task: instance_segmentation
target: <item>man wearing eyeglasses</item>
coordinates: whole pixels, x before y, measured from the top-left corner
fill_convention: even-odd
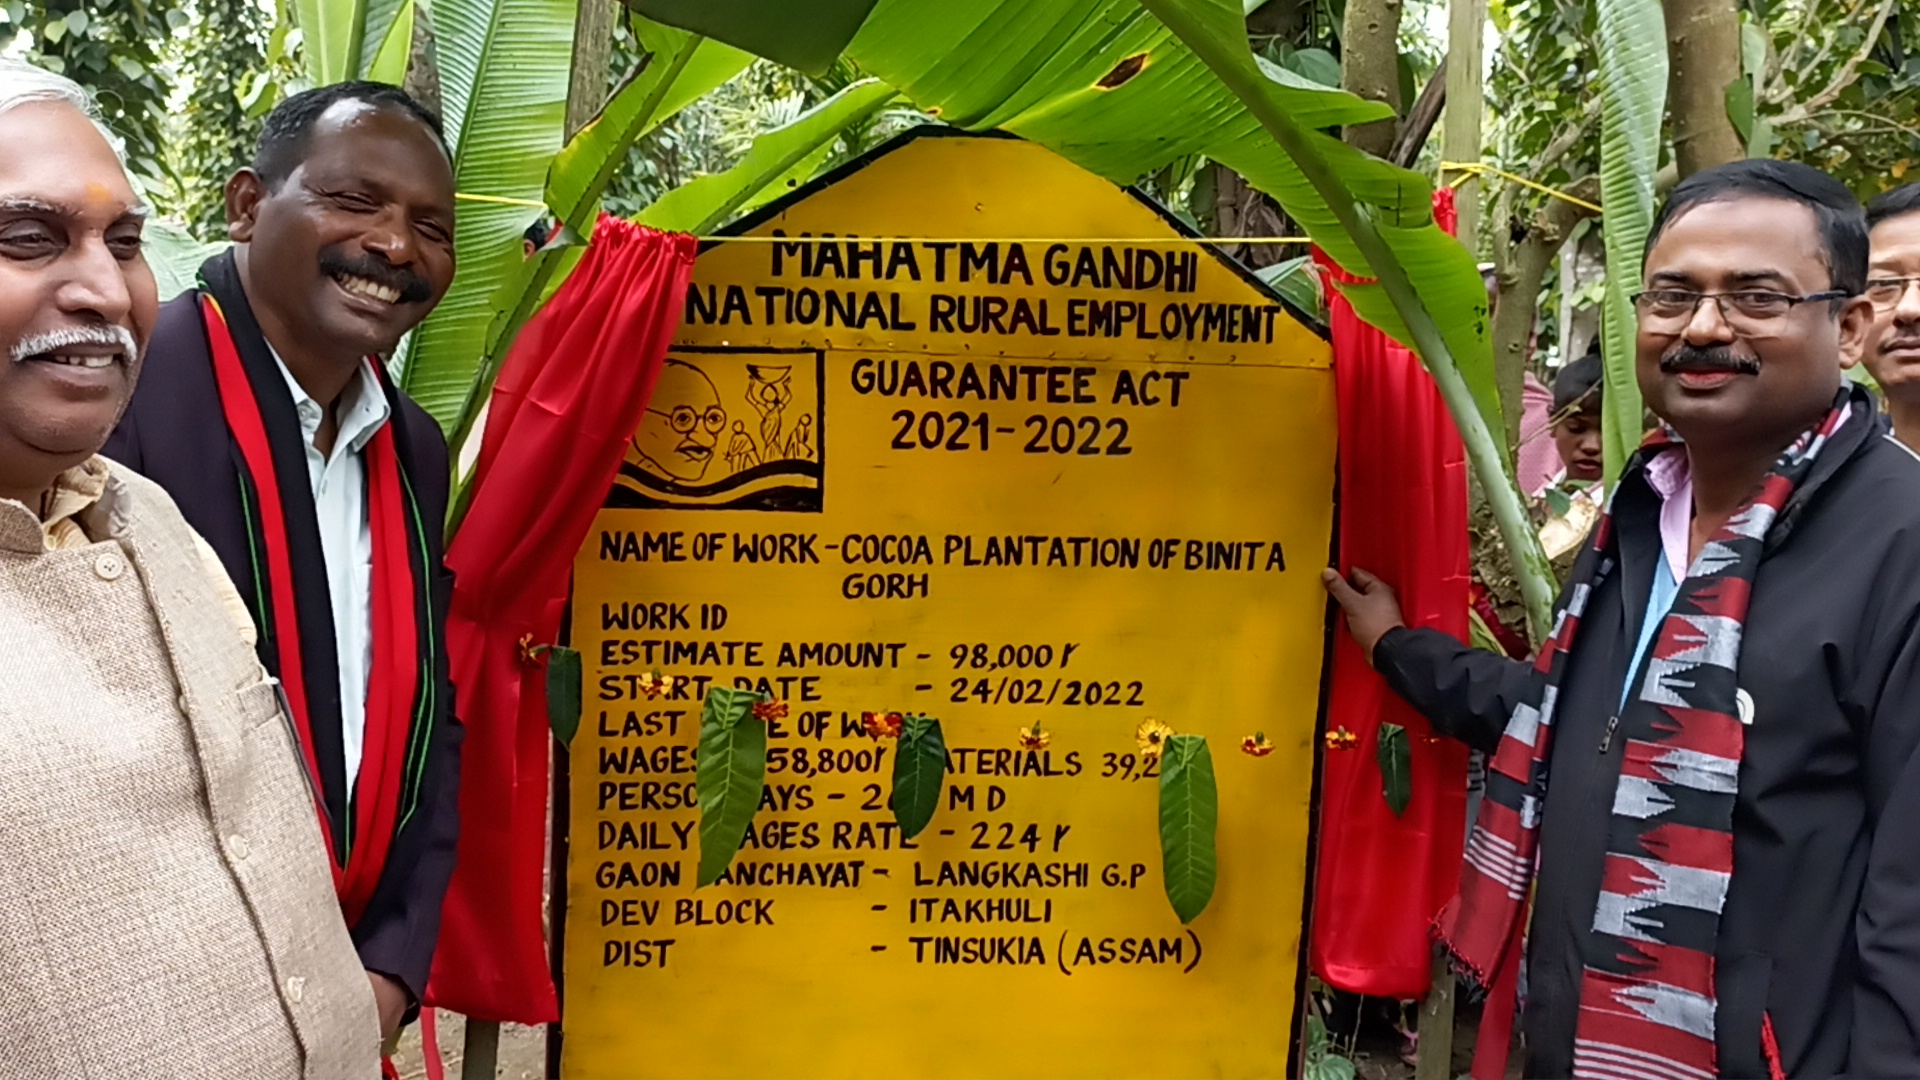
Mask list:
[[[1553,634],[1532,665],[1468,649],[1439,632],[1405,628],[1387,585],[1356,571],[1354,584],[1326,574],[1351,630],[1389,684],[1448,734],[1493,753],[1486,797],[1467,846],[1460,895],[1439,915],[1437,931],[1461,966],[1493,986],[1489,1022],[1512,1015],[1499,993],[1515,983],[1527,928],[1526,1076],[1920,1076],[1920,762],[1920,460],[1881,433],[1869,393],[1842,380],[1842,369],[1860,359],[1870,329],[1865,218],[1847,189],[1820,171],[1790,163],[1756,159],[1698,173],[1677,185],[1654,225],[1636,298],[1638,385],[1665,427],[1630,461],[1564,589]],[[1486,1061],[1504,1066],[1505,1039],[1494,1035]]]
[[[1873,308],[1874,325],[1864,362],[1885,396],[1896,436],[1909,446],[1920,447],[1920,182],[1883,192],[1867,205],[1871,257],[1866,294]]]

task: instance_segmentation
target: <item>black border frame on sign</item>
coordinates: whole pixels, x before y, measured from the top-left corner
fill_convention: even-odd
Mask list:
[[[1289,1075],[1300,1076],[1308,1005],[1309,961],[1319,849],[1325,761],[1324,747],[1338,617],[1336,605],[1329,597],[1325,607],[1307,833],[1300,948],[1296,958],[1293,1014],[1289,1019]],[[546,1025],[546,1077],[555,1080],[560,1076],[566,996],[564,963],[567,916],[570,803],[570,747],[553,742],[550,806],[549,925],[550,967],[562,1020]],[[782,214],[791,207],[921,138],[1022,139],[1014,134],[998,131],[971,132],[939,125],[919,125],[823,174],[722,229],[718,237],[701,241],[699,253],[726,242],[728,236],[744,235]],[[1209,256],[1282,307],[1288,315],[1323,341],[1330,341],[1330,327],[1292,303],[1241,262],[1223,253],[1216,244],[1199,244]],[[1159,217],[1165,226],[1185,238],[1198,240],[1202,235],[1152,197],[1131,186],[1114,185]],[[1339,482],[1341,454],[1336,423],[1336,443],[1331,497],[1328,566],[1338,563],[1341,495]],[[819,453],[822,464],[821,497],[825,508],[827,443],[825,378],[819,387]],[[556,641],[570,647],[573,600],[571,583]],[[671,346],[669,351],[738,353],[747,347],[715,346]],[[806,347],[765,348],[748,350],[764,352],[820,352]]]

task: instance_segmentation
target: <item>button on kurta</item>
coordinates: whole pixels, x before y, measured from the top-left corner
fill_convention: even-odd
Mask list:
[[[285,979],[285,995],[288,1001],[294,1004],[301,1003],[304,991],[305,977],[294,976]]]
[[[237,861],[243,861],[250,855],[250,846],[246,836],[236,834],[228,837],[227,846],[230,856]]]
[[[95,560],[94,568],[97,575],[103,580],[112,581],[117,579],[125,573],[126,565],[124,558],[117,553],[109,551],[101,553]]]

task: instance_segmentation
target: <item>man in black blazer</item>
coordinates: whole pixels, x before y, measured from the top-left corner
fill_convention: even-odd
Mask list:
[[[261,660],[282,685],[331,853],[342,907],[380,1007],[383,1034],[391,1039],[424,994],[455,852],[461,731],[453,713],[443,626],[452,583],[441,558],[450,473],[447,448],[435,421],[389,382],[380,359],[442,299],[454,273],[452,169],[436,117],[396,87],[348,82],[293,95],[268,116],[255,160],[224,188],[233,249],[203,265],[199,287],[165,305],[151,343],[146,375],[104,453],[162,484],[221,558],[256,621]]]

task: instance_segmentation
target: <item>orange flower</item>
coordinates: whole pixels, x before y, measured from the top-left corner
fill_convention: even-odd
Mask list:
[[[1241,746],[1243,752],[1255,757],[1263,757],[1271,753],[1275,747],[1266,737],[1263,732],[1255,732],[1257,734],[1243,738]]]
[[[1051,739],[1051,733],[1043,730],[1040,722],[1036,720],[1030,728],[1017,728],[1021,749],[1033,751],[1046,749]]]
[[[1358,742],[1358,735],[1342,726],[1330,730],[1324,735],[1325,744],[1329,750],[1348,750],[1354,748]]]
[[[903,720],[902,714],[895,712],[862,712],[862,726],[867,735],[875,739],[884,738],[899,738],[902,732]]]
[[[1153,718],[1147,718],[1140,723],[1136,730],[1136,741],[1143,761],[1155,761],[1160,757],[1166,738],[1176,733],[1173,728]]]
[[[787,702],[779,699],[768,699],[754,704],[751,709],[753,717],[762,721],[786,718],[789,713],[789,707]]]
[[[657,670],[649,674],[642,674],[638,680],[638,687],[650,701],[664,694],[669,694],[683,681],[682,677],[663,675]]]

